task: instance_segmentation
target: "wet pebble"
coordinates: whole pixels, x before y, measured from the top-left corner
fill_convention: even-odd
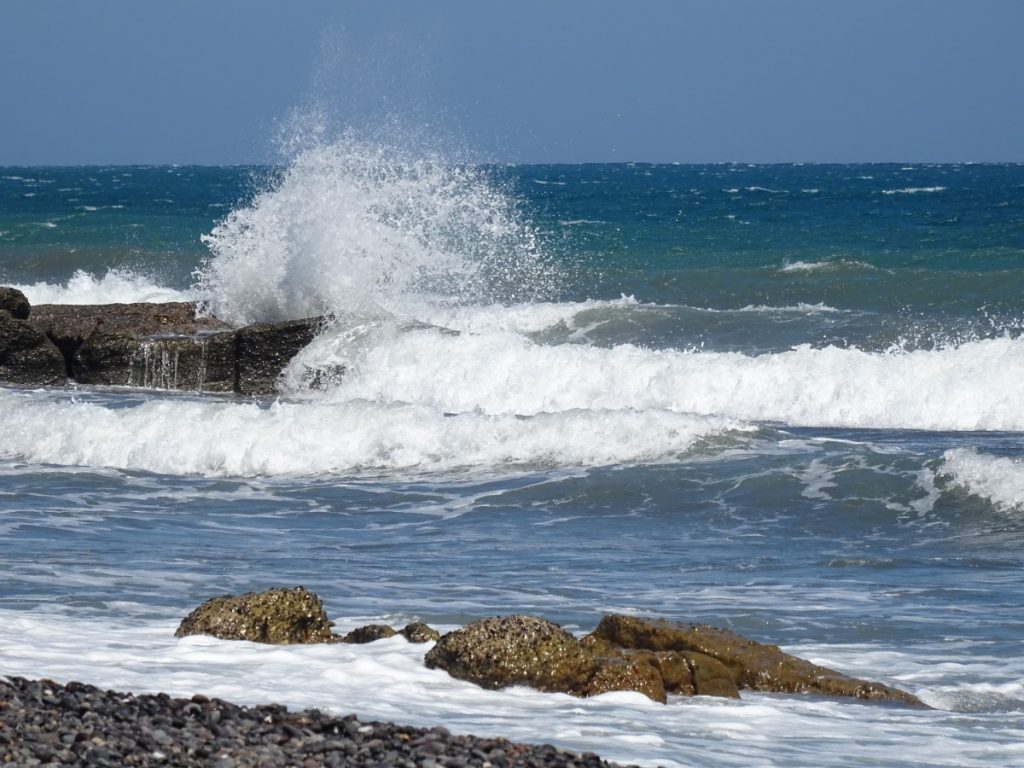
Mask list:
[[[590,753],[579,755],[544,745],[517,744],[505,740],[454,734],[442,727],[424,729],[379,722],[363,723],[354,716],[336,717],[314,710],[291,712],[279,705],[244,707],[198,695],[188,699],[175,699],[165,694],[135,695],[106,691],[76,682],[63,686],[52,681],[0,676],[0,765],[153,766],[184,766],[207,765],[229,768],[244,766],[339,766],[349,767],[391,765],[400,768],[495,768],[513,766],[606,768],[613,765]]]

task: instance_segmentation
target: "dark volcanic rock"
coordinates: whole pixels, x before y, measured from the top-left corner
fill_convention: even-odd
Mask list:
[[[332,641],[331,624],[318,597],[302,587],[271,589],[263,592],[213,598],[188,615],[181,623],[174,636],[209,635],[222,639],[241,640],[274,644],[317,643]]]
[[[30,314],[30,305],[24,294],[19,290],[12,287],[0,286],[0,312],[6,310],[12,318],[24,320],[29,318]]]
[[[661,620],[648,620],[622,615],[606,615],[590,638],[622,648],[688,654],[688,664],[698,664],[707,680],[705,686],[721,683],[721,672],[709,665],[705,657],[710,657],[726,667],[739,688],[786,693],[808,693],[891,701],[919,707],[925,706],[918,698],[904,691],[878,683],[857,679],[782,652],[777,646],[762,644],[727,630],[704,625],[690,625]]]
[[[199,392],[234,392],[236,377],[236,338],[233,331],[185,336],[154,336],[140,342],[131,356],[128,371],[128,385],[147,388],[185,390]],[[78,350],[81,357],[92,349],[87,344]]]
[[[237,372],[236,391],[241,394],[252,395],[270,394],[277,391],[277,379],[292,358],[304,347],[310,343],[323,323],[323,318],[310,318],[271,324],[254,324],[238,330],[236,351],[237,361]]]
[[[83,384],[122,385],[152,388],[262,395],[276,393],[278,376],[295,354],[310,342],[324,320],[317,318],[248,326],[237,330],[212,317],[197,317],[192,302],[93,305],[40,305],[34,308],[29,323],[50,338],[64,356],[68,376]],[[341,372],[314,372],[318,377],[339,376]]]
[[[47,336],[36,329],[26,320],[16,319],[7,311],[0,311],[0,382],[29,386],[62,385],[66,383],[67,373],[64,357]]]
[[[173,337],[187,337],[189,343],[198,348],[209,343],[206,339],[211,334],[230,330],[227,325],[213,318],[196,318],[194,304],[183,302],[93,305],[39,305],[34,308],[30,322],[52,340],[64,355],[69,375],[80,383],[112,385],[143,385],[148,347],[152,347],[155,339],[169,339]],[[195,387],[191,384],[197,380],[203,358],[202,351],[182,362],[178,351],[177,375],[185,385],[177,388],[223,390],[222,386]],[[228,379],[233,387],[234,363],[231,359]],[[149,353],[150,360],[161,355]],[[168,370],[168,379],[176,372]]]

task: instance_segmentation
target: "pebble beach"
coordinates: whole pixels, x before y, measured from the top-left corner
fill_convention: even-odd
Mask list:
[[[208,765],[218,768],[269,766],[394,766],[398,768],[535,766],[597,768],[614,765],[591,753],[579,755],[547,745],[530,745],[495,739],[453,734],[443,726],[430,729],[359,720],[356,715],[332,716],[313,709],[296,712],[275,704],[247,707],[200,695],[177,699],[164,694],[135,694],[111,691],[73,682],[64,685],[51,681],[13,677],[0,680],[0,763],[21,766],[185,766]]]

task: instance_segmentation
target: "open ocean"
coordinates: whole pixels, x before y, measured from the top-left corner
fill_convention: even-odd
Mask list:
[[[1024,752],[1024,165],[633,165],[463,166],[347,139],[307,149],[281,168],[199,167],[0,168],[0,284],[18,285],[33,303],[196,300],[235,324],[332,313],[337,319],[285,372],[286,395],[259,400],[115,388],[0,389],[0,672],[135,691],[215,695],[243,703],[273,702],[584,750],[618,761],[671,766],[1020,766]],[[677,698],[662,706],[630,692],[582,700],[524,689],[488,692],[421,665],[425,648],[398,637],[364,646],[277,647],[172,636],[181,618],[209,596],[301,584],[318,593],[341,633],[364,623],[424,621],[444,629],[496,614],[535,613],[583,634],[610,611],[721,625],[843,672],[903,687],[935,708],[927,711],[814,697],[743,693],[743,699]],[[348,370],[324,392],[306,389],[303,369]]]

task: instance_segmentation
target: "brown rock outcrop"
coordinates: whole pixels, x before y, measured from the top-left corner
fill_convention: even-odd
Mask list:
[[[518,685],[526,685],[543,691],[581,694],[598,667],[593,657],[584,650],[577,639],[558,625],[540,618],[523,615],[512,615],[481,620],[442,636],[425,657],[426,667],[444,669],[454,677],[474,683],[486,688],[497,689]]]
[[[704,625],[686,624],[662,620],[650,620],[615,614],[605,616],[590,637],[592,642],[598,641],[626,649],[639,649],[657,652],[676,652],[686,655],[690,664],[699,664],[712,680],[720,680],[722,676],[717,667],[712,668],[707,657],[726,667],[739,689],[789,693],[806,693],[898,702],[912,706],[925,706],[918,698],[906,692],[883,684],[850,677],[783,652],[776,646],[759,643],[727,630]]]
[[[212,598],[184,618],[174,636],[206,635],[229,640],[247,640],[260,643],[285,644],[330,642],[333,638],[330,623],[318,596],[302,587],[271,589],[263,592]]]

